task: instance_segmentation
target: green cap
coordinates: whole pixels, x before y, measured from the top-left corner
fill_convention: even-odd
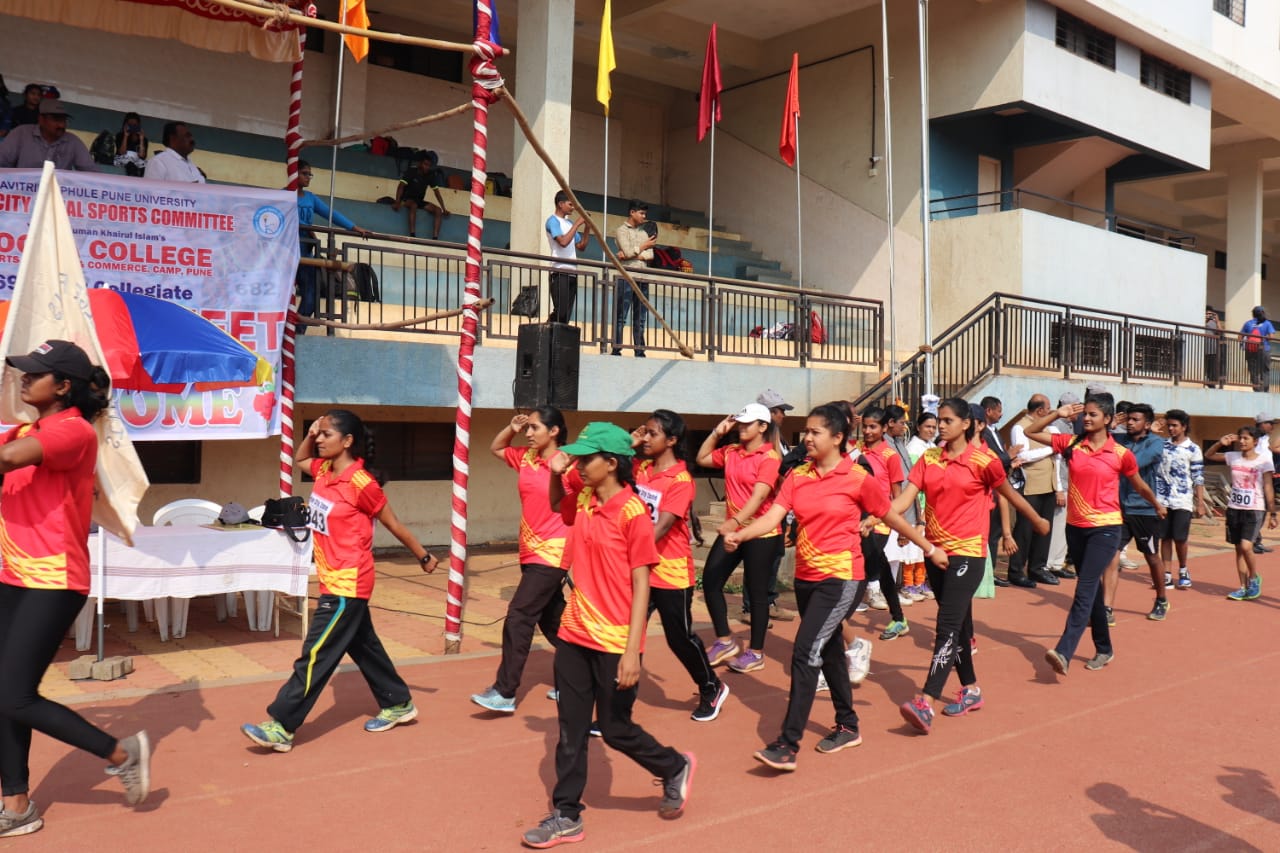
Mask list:
[[[603,422],[591,422],[579,433],[576,441],[562,447],[561,451],[573,456],[585,456],[603,452],[630,457],[634,456],[631,435],[624,429],[611,423]]]

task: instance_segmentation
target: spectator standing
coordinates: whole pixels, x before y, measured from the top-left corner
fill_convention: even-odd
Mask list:
[[[116,155],[114,165],[125,168],[127,174],[137,177],[142,175],[146,165],[149,143],[144,131],[141,127],[141,118],[137,112],[129,112],[124,117],[121,130],[115,136]]]
[[[366,239],[372,232],[358,226],[335,209],[331,210],[325,202],[308,189],[313,177],[313,169],[306,160],[298,160],[298,213],[300,229],[304,229],[304,236],[310,235],[309,229],[317,213],[335,225],[357,233]],[[299,296],[298,314],[302,317],[315,316],[317,305],[317,268],[309,265],[299,265],[297,277]],[[316,250],[316,240],[304,238],[301,242],[301,257],[314,257]],[[297,334],[305,334],[307,326],[299,324]]]
[[[12,110],[12,127],[16,128],[25,125],[37,124],[39,116],[39,107],[43,98],[43,85],[36,83],[30,83],[24,88],[22,104]]]
[[[1220,315],[1212,306],[1206,305],[1204,353],[1204,383],[1206,387],[1220,387],[1222,380],[1222,367],[1220,361],[1220,345],[1223,329]]]
[[[1268,318],[1264,307],[1260,305],[1252,308],[1252,317],[1240,328],[1243,339],[1241,343],[1249,368],[1250,378],[1254,391],[1267,392],[1269,387],[1270,338],[1276,334],[1276,329]]]
[[[3,80],[3,76],[0,76],[0,138],[3,138],[13,126],[12,119],[12,107],[9,101],[9,92]]]
[[[577,289],[576,266],[577,252],[585,249],[589,239],[585,218],[580,218],[575,222],[569,217],[573,207],[567,193],[562,190],[556,193],[554,200],[555,210],[545,223],[550,252],[553,258],[550,280],[550,297],[553,305],[547,322],[571,323],[576,301]]]
[[[1013,444],[1025,448],[1018,454],[1025,479],[1023,495],[1039,517],[1051,524],[1055,505],[1054,455],[1051,447],[1031,441],[1025,435],[1026,426],[1050,411],[1050,402],[1046,395],[1035,394],[1028,401],[1026,413],[1012,428],[1010,440]],[[1024,516],[1018,516],[1013,534],[1018,548],[1009,558],[1009,576],[1026,576],[1039,583],[1058,586],[1059,578],[1047,569],[1051,530],[1041,535],[1034,531],[1032,521]]]
[[[189,157],[196,147],[196,141],[189,127],[183,122],[167,122],[163,128],[162,141],[166,148],[153,157],[148,164],[144,175],[145,179],[184,183],[206,183],[206,178],[202,171],[190,161]]]
[[[39,102],[39,116],[36,124],[17,127],[0,142],[0,168],[41,168],[46,159],[53,161],[56,169],[95,172],[97,169],[87,148],[79,138],[67,132],[68,115],[60,100],[47,99]]]
[[[392,210],[398,212],[403,205],[408,211],[408,235],[416,238],[416,215],[419,208],[433,216],[432,240],[438,240],[443,219],[451,215],[446,207],[439,188],[445,181],[444,174],[438,167],[438,156],[435,151],[425,151],[411,168],[403,174],[398,185]],[[433,191],[438,205],[426,202],[426,193],[429,188]]]
[[[1054,476],[1055,504],[1047,566],[1054,575],[1063,579],[1075,579],[1078,575],[1068,562],[1066,538],[1066,502],[1069,473],[1065,462],[1060,454],[1054,454]],[[1069,419],[1059,418],[1048,427],[1047,431],[1052,434],[1074,435],[1074,425]],[[1070,392],[1065,392],[1060,396],[1058,407],[1071,406],[1080,403],[1078,396]]]
[[[629,205],[628,218],[616,230],[615,237],[618,248],[617,256],[630,270],[643,272],[653,260],[657,238],[656,234],[651,235],[646,227],[648,205],[640,201],[632,200]],[[621,339],[623,328],[634,303],[634,315],[632,323],[632,336],[635,357],[645,357],[645,331],[647,320],[647,311],[637,298],[629,283],[621,279],[615,282],[615,316],[612,355],[619,357],[622,353]],[[648,282],[639,278],[636,283],[646,299],[649,295]]]

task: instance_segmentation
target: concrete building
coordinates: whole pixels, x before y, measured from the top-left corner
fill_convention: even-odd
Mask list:
[[[677,409],[701,430],[771,386],[799,407],[871,391],[893,361],[907,361],[909,396],[920,390],[920,346],[935,344],[934,383],[947,390],[1002,396],[1011,411],[1035,389],[1051,394],[1094,375],[1117,387],[1117,396],[1235,422],[1280,404],[1241,380],[1241,342],[1202,335],[1206,303],[1225,311],[1225,328],[1236,331],[1256,304],[1280,313],[1280,294],[1267,269],[1280,233],[1280,5],[1254,0],[928,0],[887,4],[892,150],[886,148],[882,21],[876,0],[781,5],[773,0],[632,0],[612,7],[616,52],[605,181],[605,123],[594,95],[602,0],[497,0],[508,57],[499,65],[543,141],[593,211],[609,196],[609,231],[618,225],[618,199],[646,199],[662,224],[662,243],[680,247],[701,276],[660,278],[654,302],[697,354],[691,362],[670,354],[675,345],[650,323],[650,359],[609,358],[610,274],[586,269],[579,310],[584,329],[579,406],[570,427],[603,417],[629,424],[657,406]],[[180,118],[209,129],[195,158],[215,180],[279,187],[284,174],[267,142],[283,135],[289,66],[32,19],[28,0],[0,0],[8,84],[48,80],[90,117],[134,109],[153,118]],[[340,402],[383,426],[400,514],[434,543],[447,539],[456,326],[437,334],[308,335],[299,345],[298,411],[305,420]],[[517,508],[509,477],[485,452],[488,439],[510,418],[515,325],[504,307],[518,283],[545,284],[545,221],[556,186],[503,109],[490,111],[489,171],[512,177],[512,197],[491,199],[486,285],[499,300],[477,354],[472,493],[486,508],[471,524],[476,540],[513,538]],[[375,45],[368,62],[344,64],[341,133],[371,130],[467,102],[470,82],[458,56]],[[388,294],[376,316],[391,319],[458,298],[458,248],[384,241],[349,246],[349,258],[377,260]],[[192,495],[256,503],[274,489],[276,447],[208,442],[194,450],[199,481],[154,486],[148,503]],[[371,1],[376,29],[469,41],[470,2]],[[334,179],[341,209],[368,228],[402,234],[402,221],[371,201],[394,191],[394,176],[363,168],[345,152]],[[714,223],[708,223],[709,145],[695,142],[696,97],[709,25],[718,21],[724,117],[716,132]],[[311,139],[331,132],[339,39],[316,36],[307,55],[302,132]],[[777,156],[779,120],[792,52],[800,52],[803,283],[796,227],[796,176]],[[472,127],[461,119],[395,133],[400,145],[435,149],[446,166],[469,165]],[[918,12],[927,9],[928,129],[922,134]],[[929,220],[932,340],[925,340],[924,210]],[[803,339],[811,310],[833,331],[826,345]],[[1205,372],[1210,344],[1222,356],[1227,388]],[[751,336],[783,321],[794,322],[793,340]],[[449,294],[430,305],[419,296],[423,275]],[[314,190],[328,186],[328,154],[317,151]],[[455,215],[441,238],[461,243],[465,221]],[[931,157],[926,199],[920,191],[924,137]],[[450,210],[466,211],[464,190],[445,189]],[[321,14],[335,19],[338,0],[322,0]],[[706,255],[707,229],[715,230],[715,252]],[[890,164],[894,203],[886,208]],[[99,128],[74,124],[88,138]]]

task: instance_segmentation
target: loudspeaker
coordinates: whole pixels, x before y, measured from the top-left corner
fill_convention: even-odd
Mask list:
[[[580,330],[575,326],[563,323],[524,324],[518,329],[516,374],[513,384],[514,407],[521,409],[527,409],[546,404],[568,411],[576,411],[578,406],[579,360]]]

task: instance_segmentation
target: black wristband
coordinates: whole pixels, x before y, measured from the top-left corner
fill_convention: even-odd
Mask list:
[[[426,565],[430,561],[431,557],[430,552],[425,552],[423,556],[419,560],[420,565]]]

